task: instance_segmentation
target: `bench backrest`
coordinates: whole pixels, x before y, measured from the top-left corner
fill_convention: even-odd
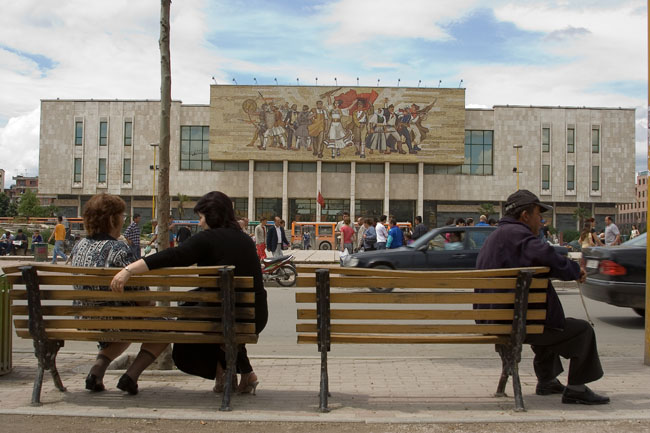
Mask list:
[[[179,268],[164,268],[129,278],[128,287],[149,286],[151,291],[126,291],[122,294],[101,290],[74,290],[72,286],[107,286],[119,268],[88,268],[39,264],[25,267],[4,268],[10,283],[16,285],[25,284],[27,289],[13,288],[11,294],[14,325],[17,335],[24,338],[46,338],[56,340],[208,343],[223,343],[229,335],[233,335],[237,343],[255,343],[257,339],[254,322],[255,315],[252,277],[234,277],[233,268],[224,266]],[[73,305],[73,301],[85,301],[88,305],[95,301],[130,301],[133,305],[122,306]],[[156,291],[153,286],[168,286],[171,291]],[[187,291],[199,287],[206,291]],[[158,305],[149,306],[150,301],[158,301]],[[179,307],[179,303],[194,304]],[[230,327],[234,328],[234,334],[230,334]]]
[[[521,334],[522,329],[516,329],[522,321],[527,334],[543,333],[543,325],[526,325],[525,319],[543,321],[547,312],[543,309],[528,310],[529,303],[545,304],[548,279],[539,275],[548,272],[548,268],[534,268],[464,271],[403,271],[322,266],[301,266],[297,283],[299,287],[316,287],[316,290],[296,292],[299,322],[297,328],[299,343],[320,343],[320,333],[329,333],[331,343],[397,343],[408,344],[431,343],[507,343],[516,331]],[[394,293],[373,293],[355,290],[371,288],[400,288]],[[475,309],[474,305],[501,304],[504,308],[488,309]],[[494,321],[498,323],[475,323],[475,321]],[[489,292],[475,293],[480,288]]]

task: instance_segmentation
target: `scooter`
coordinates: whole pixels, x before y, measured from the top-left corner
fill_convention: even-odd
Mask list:
[[[281,286],[288,287],[292,286],[296,284],[297,271],[293,261],[294,257],[294,255],[282,256],[275,258],[267,258],[262,261],[262,274],[265,282],[270,281],[279,283]]]

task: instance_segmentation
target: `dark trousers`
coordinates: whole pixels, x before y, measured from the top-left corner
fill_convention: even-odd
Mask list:
[[[539,382],[545,382],[555,379],[563,370],[560,356],[570,360],[568,378],[568,385],[580,385],[600,379],[603,375],[603,371],[599,358],[594,330],[590,324],[582,319],[566,318],[565,326],[563,330],[545,328],[543,334],[529,335],[525,338],[525,343],[530,344],[535,355],[534,360],[534,370]]]
[[[217,362],[226,370],[226,355],[220,344],[198,344],[174,343],[172,355],[175,365],[182,371],[189,374],[199,376],[208,379],[215,379]],[[253,371],[248,355],[244,344],[238,346],[236,365],[236,372],[240,374],[245,374]]]

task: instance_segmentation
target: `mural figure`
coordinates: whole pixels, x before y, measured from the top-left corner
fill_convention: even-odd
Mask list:
[[[319,158],[323,158],[324,136],[328,121],[328,114],[323,105],[322,99],[316,102],[316,108],[312,109],[313,117],[312,123],[308,126],[309,135],[311,139],[313,154]]]
[[[386,141],[385,124],[384,112],[382,108],[377,108],[375,112],[370,116],[368,129],[373,132],[368,134],[366,142],[366,147],[369,148],[369,153],[372,154],[376,149],[379,153],[390,154],[390,152],[387,148]]]
[[[309,133],[309,126],[312,122],[313,113],[309,109],[309,105],[302,105],[302,111],[297,115],[296,140],[296,149],[302,148],[311,151],[311,139]]]
[[[298,127],[298,117],[297,104],[293,104],[289,110],[284,114],[284,126],[286,130],[287,136],[287,150],[298,150],[298,146],[296,141],[296,146],[292,148],[292,143]],[[285,104],[288,106],[288,103]]]
[[[363,160],[365,157],[365,141],[368,134],[368,116],[367,109],[363,100],[359,99],[356,103],[352,116],[353,124],[352,126],[353,140],[356,150],[354,154],[360,156]]]
[[[349,110],[341,108],[342,101],[338,99],[334,99],[334,106],[331,105],[331,93],[328,97],[329,107],[330,108],[329,115],[330,121],[328,134],[325,143],[328,148],[332,149],[332,159],[341,155],[340,150],[353,144],[351,132],[342,125],[343,116],[349,116]]]

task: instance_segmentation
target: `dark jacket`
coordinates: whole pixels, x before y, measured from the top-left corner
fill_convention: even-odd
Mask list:
[[[553,247],[533,234],[528,226],[510,217],[503,217],[498,224],[498,228],[488,237],[479,253],[476,266],[477,269],[491,269],[539,266],[545,266],[550,268],[549,277],[566,281],[579,279],[580,275],[580,268],[578,264],[556,253]],[[544,325],[549,328],[563,329],[565,318],[563,309],[558,296],[550,281],[545,292],[547,292],[547,315]],[[481,306],[485,308],[500,308],[494,304],[493,306]],[[534,304],[529,308],[535,308]]]
[[[412,238],[415,240],[427,233],[428,230],[426,226],[422,223],[419,224],[415,226],[412,236]]]
[[[272,252],[276,250],[279,241],[278,239],[276,227],[275,225],[267,228],[267,240],[266,238],[267,249]],[[281,236],[282,238],[280,241],[282,245],[289,245],[289,241],[287,239],[285,233],[284,228],[280,227]]]

